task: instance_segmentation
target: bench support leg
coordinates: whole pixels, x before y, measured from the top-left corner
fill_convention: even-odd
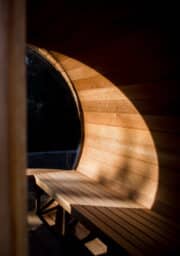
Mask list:
[[[56,216],[56,223],[55,223],[57,231],[61,233],[64,237],[67,233],[68,227],[69,216],[67,212],[62,208],[61,207],[57,207]]]

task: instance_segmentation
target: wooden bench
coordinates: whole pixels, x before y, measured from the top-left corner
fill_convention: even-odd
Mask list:
[[[117,196],[111,189],[108,189],[103,185],[94,181],[93,180],[77,171],[64,171],[46,170],[43,174],[43,170],[36,170],[35,178],[38,186],[42,189],[62,207],[67,212],[88,227],[110,247],[118,245],[125,250],[123,252],[126,256],[125,252],[131,255],[178,255],[179,238],[178,235],[180,230],[174,222],[150,210],[146,209],[140,205],[126,198]]]

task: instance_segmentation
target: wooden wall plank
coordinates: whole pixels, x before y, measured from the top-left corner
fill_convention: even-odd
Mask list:
[[[180,117],[170,116],[146,115],[140,116],[137,112],[136,114],[112,113],[108,113],[102,112],[98,113],[90,112],[84,112],[85,123],[86,122],[90,124],[96,124],[114,126],[118,126],[123,128],[127,128],[145,130],[147,129],[147,124],[149,124],[149,129],[153,131],[159,131],[166,132],[166,134],[171,133],[178,133],[179,135],[180,123]]]
[[[167,97],[172,100],[177,100],[176,94],[180,91],[178,87],[177,82],[165,81],[163,83],[163,81],[151,83],[134,84],[126,86],[122,85],[115,86],[110,88],[108,94],[106,93],[108,89],[109,88],[103,87],[104,88],[98,87],[89,89],[85,87],[86,83],[88,87],[88,83],[83,81],[83,86],[84,84],[83,90],[80,90],[79,95],[84,98],[82,99],[94,100],[99,99],[100,95],[103,100],[103,96],[110,97],[111,100],[116,100],[117,98],[117,93],[118,93],[122,94],[125,98],[127,94],[129,99],[142,100],[153,100],[153,101],[157,98],[158,102],[163,100]],[[90,78],[89,77],[88,81],[92,79]],[[161,95],[160,99],[159,95]]]
[[[85,100],[87,101],[82,100],[83,107],[84,111],[89,112],[97,112],[118,113],[127,113],[131,114],[136,113],[139,111],[142,115],[155,115],[170,116],[172,112],[176,111],[176,115],[179,116],[179,111],[180,111],[175,101],[168,100],[168,103],[165,99],[161,101],[157,100],[154,100],[152,105],[152,100],[146,101],[148,100],[134,100],[133,103],[135,104],[131,104],[125,99],[120,98],[119,100],[96,100],[90,101],[92,100]]]
[[[88,89],[86,90],[95,89],[97,90],[99,88],[112,88],[110,87],[115,85],[109,81],[99,74],[96,74],[96,75],[90,78],[90,79],[88,78],[84,78],[73,81],[76,88],[79,92]]]
[[[24,63],[25,41],[25,0],[0,0],[0,85],[0,139],[1,143],[0,162],[0,199],[1,203],[0,220],[1,233],[0,234],[0,255],[5,256],[25,256],[27,251],[26,240],[26,184],[25,178],[26,158],[26,148],[25,129],[26,125],[25,110],[25,70]]]

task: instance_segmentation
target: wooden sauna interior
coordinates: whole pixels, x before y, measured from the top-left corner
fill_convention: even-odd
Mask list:
[[[179,159],[180,147],[180,117],[179,90],[177,68],[177,18],[175,6],[164,3],[160,5],[153,3],[117,3],[120,1],[69,1],[29,0],[26,4],[26,14],[23,0],[4,1],[0,0],[0,138],[1,142],[0,167],[1,176],[0,183],[0,198],[1,202],[0,219],[0,224],[2,231],[0,235],[0,255],[5,256],[15,255],[20,256],[26,255],[25,192],[25,141],[25,83],[23,62],[25,45],[27,43],[41,49],[58,62],[73,86],[81,108],[82,124],[84,134],[81,147],[81,152],[76,169],[91,178],[111,188],[124,199],[134,200],[141,205],[171,220],[179,227],[180,165]]]

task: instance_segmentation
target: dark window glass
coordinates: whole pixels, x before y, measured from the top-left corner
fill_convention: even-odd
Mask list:
[[[35,51],[28,47],[26,57],[27,75],[28,119],[27,131],[28,137],[27,145],[28,151],[28,167],[33,168],[51,168],[72,169],[78,154],[81,135],[81,128],[80,121],[76,104],[71,91],[66,82],[59,72],[45,59]]]

